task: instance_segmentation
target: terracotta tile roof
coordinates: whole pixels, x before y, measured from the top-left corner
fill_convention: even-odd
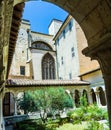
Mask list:
[[[16,86],[20,87],[18,86],[49,86],[54,85],[55,86],[60,85],[58,86],[65,85],[88,85],[91,83],[87,82],[78,80],[77,79],[73,80],[37,80],[23,79],[9,79],[6,81],[6,85],[7,87],[14,86],[12,87]]]

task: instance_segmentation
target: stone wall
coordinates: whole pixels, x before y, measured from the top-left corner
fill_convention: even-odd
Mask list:
[[[95,60],[91,61],[91,58],[87,57],[86,56],[82,54],[82,50],[88,46],[86,38],[83,31],[82,30],[78,23],[76,22],[75,26],[76,24],[76,33],[77,45],[79,58],[80,72],[80,74],[82,74],[95,69],[99,67],[99,65],[97,61]]]

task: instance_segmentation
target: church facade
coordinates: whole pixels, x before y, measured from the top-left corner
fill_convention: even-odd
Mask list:
[[[70,90],[71,94],[74,99],[74,100],[78,105],[79,99],[79,97],[83,95],[83,93],[87,93],[87,95],[89,103],[94,103],[95,101],[99,105],[105,106],[106,105],[105,94],[104,84],[101,72],[98,64],[96,61],[92,61],[88,58],[85,57],[81,52],[86,46],[87,48],[87,41],[82,30],[75,20],[73,19],[71,15],[69,15],[64,22],[62,22],[56,19],[53,19],[50,24],[48,30],[49,28],[49,34],[45,34],[38,32],[31,31],[30,26],[31,28],[30,21],[26,20],[22,20],[17,41],[12,63],[9,76],[9,79],[14,78],[38,80],[53,80],[57,79],[62,81],[63,80],[70,80],[85,81],[90,83],[90,87],[88,84],[88,89],[85,89],[83,84],[83,87],[76,87]],[[96,72],[95,74],[95,70],[97,70]]]

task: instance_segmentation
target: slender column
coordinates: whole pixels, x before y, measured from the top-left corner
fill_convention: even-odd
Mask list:
[[[70,93],[72,97],[74,105],[74,110],[76,108],[75,101],[75,93],[73,89]]]
[[[85,54],[87,56],[92,57],[90,58],[95,59],[99,62],[100,66],[103,76],[105,84],[106,93],[107,101],[108,114],[109,118],[109,122],[110,130],[111,130],[111,33],[108,33],[106,34],[96,43],[92,46],[88,47],[87,48],[83,50],[83,54]]]
[[[97,91],[95,92],[96,96],[97,104],[98,106],[102,106],[100,100],[99,91]]]
[[[88,102],[89,104],[93,104],[92,94],[93,93],[89,91],[87,92],[88,98]]]
[[[17,96],[14,95],[14,115],[17,115]]]
[[[106,104],[105,107],[107,105],[107,101],[106,92],[104,89],[105,100]]]

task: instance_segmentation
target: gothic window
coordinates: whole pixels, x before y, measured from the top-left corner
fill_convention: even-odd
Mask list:
[[[54,58],[48,53],[43,57],[42,64],[42,79],[55,79],[55,67]]]
[[[41,42],[37,42],[32,44],[32,48],[34,48],[38,49],[51,51],[53,49],[45,43]]]

